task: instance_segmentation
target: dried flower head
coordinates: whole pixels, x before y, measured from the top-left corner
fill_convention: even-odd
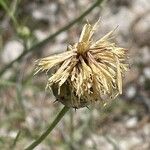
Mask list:
[[[37,66],[36,69],[36,73],[43,71],[48,71],[54,67],[59,66],[54,74],[49,77],[48,82],[48,86],[52,88],[54,94],[58,100],[69,107],[80,108],[88,105],[97,101],[104,101],[108,99],[114,99],[117,95],[122,94],[122,80],[124,73],[128,68],[128,64],[125,63],[126,57],[126,49],[116,46],[116,44],[111,42],[112,36],[114,30],[110,32],[95,42],[92,39],[94,32],[97,28],[98,22],[96,24],[92,25],[88,23],[84,25],[84,26],[79,39],[79,42],[73,45],[69,45],[67,51],[60,54],[54,55],[41,59],[36,62]]]

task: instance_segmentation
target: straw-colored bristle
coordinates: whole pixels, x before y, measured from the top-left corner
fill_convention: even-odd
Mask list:
[[[103,37],[94,42],[92,38],[95,31],[98,26],[98,21],[94,26],[88,23],[84,25],[81,35],[78,42],[71,46],[69,45],[66,52],[41,59],[36,62],[36,74],[41,71],[48,71],[55,66],[59,66],[55,73],[49,77],[48,81],[48,85],[51,86],[57,99],[65,105],[72,107],[78,108],[86,106],[98,100],[101,101],[105,101],[105,99],[111,99],[115,98],[120,94],[122,94],[122,80],[124,73],[128,69],[128,65],[126,62],[126,49],[118,47],[115,43],[111,42],[113,34],[116,29],[111,31]]]

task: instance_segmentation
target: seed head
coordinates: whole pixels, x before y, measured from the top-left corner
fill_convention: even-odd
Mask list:
[[[52,88],[54,94],[58,100],[69,107],[73,107],[78,108],[86,106],[95,102],[96,101],[104,101],[110,99],[114,99],[117,95],[122,94],[122,80],[124,73],[128,68],[128,64],[124,61],[126,61],[126,49],[117,46],[115,43],[111,42],[113,35],[114,30],[110,32],[103,37],[94,42],[92,37],[98,25],[98,22],[93,25],[89,24],[90,23],[85,24],[83,28],[78,42],[73,45],[69,45],[66,52],[61,53],[37,60],[36,65],[37,65],[35,74],[42,71],[46,71],[47,72],[54,67],[58,66],[54,74],[49,76],[47,85]]]

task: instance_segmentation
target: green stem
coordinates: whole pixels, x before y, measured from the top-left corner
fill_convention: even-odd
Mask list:
[[[71,110],[70,113],[70,150],[73,150],[74,148],[73,139],[74,141],[74,121],[73,123],[74,119],[73,110]]]
[[[61,110],[52,123],[51,125],[50,123],[50,125],[46,131],[42,133],[42,134],[39,138],[26,148],[24,149],[27,150],[32,150],[33,149],[41,143],[51,132],[56,126],[58,123],[69,109],[68,107],[64,106],[65,107]]]
[[[91,12],[95,7],[100,5],[103,1],[104,0],[97,0],[93,5],[84,12],[78,17],[69,23],[65,26],[60,29],[53,34],[49,36],[49,37],[42,41],[34,45],[29,49],[25,49],[21,55],[19,56],[14,60],[8,64],[3,68],[2,69],[0,72],[0,76],[2,76],[6,71],[8,69],[16,62],[20,60],[26,55],[30,52],[39,51],[42,46],[48,42],[56,37],[56,36],[65,31],[79,21]]]
[[[19,130],[13,142],[13,143],[10,148],[14,149],[16,145],[18,140],[21,133],[21,130]]]
[[[14,11],[13,13],[12,11],[8,6],[5,1],[4,3],[4,1],[5,0],[0,0],[0,4],[4,10],[5,10],[8,15],[12,20],[17,29],[18,25],[18,23],[14,15]]]

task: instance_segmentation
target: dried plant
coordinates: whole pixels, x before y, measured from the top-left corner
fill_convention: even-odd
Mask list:
[[[37,60],[36,63],[36,73],[43,71],[47,72],[54,67],[58,66],[56,71],[50,76],[47,83],[48,87],[52,87],[53,92],[56,97],[58,101],[69,107],[79,108],[92,104],[96,101],[105,101],[109,99],[114,99],[117,95],[122,94],[122,79],[124,75],[128,68],[128,64],[126,62],[126,49],[117,46],[115,43],[111,42],[113,38],[113,34],[114,30],[110,32],[103,37],[94,42],[93,35],[98,26],[99,21],[93,25],[86,23],[83,28],[78,42],[73,45],[69,45],[66,52],[61,53]]]

